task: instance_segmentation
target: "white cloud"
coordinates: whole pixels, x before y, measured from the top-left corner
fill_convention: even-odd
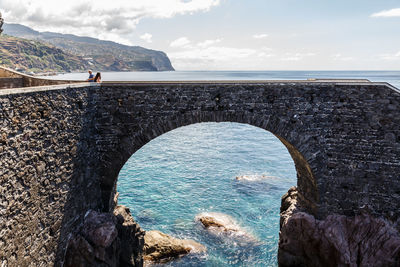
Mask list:
[[[186,37],[181,37],[171,42],[170,45],[171,47],[180,48],[188,47],[188,45],[192,42]]]
[[[173,64],[176,69],[195,70],[239,70],[245,68],[252,69],[261,68],[265,68],[265,66],[270,66],[271,60],[277,59],[276,54],[271,53],[273,49],[265,46],[259,47],[237,47],[225,44],[222,38],[210,39],[195,42],[186,37],[181,37],[170,43],[170,48],[167,53]]]
[[[170,43],[170,47],[179,48],[193,49],[200,48],[206,48],[214,45],[221,42],[223,40],[221,39],[212,39],[203,41],[196,44],[192,44],[192,42],[186,37],[181,37],[175,40]]]
[[[129,0],[116,0],[112,1],[104,0],[69,0],[66,5],[65,1],[57,0],[0,0],[0,8],[6,21],[10,23],[18,23],[26,25],[40,31],[51,31],[96,37],[100,37],[111,40],[122,39],[118,36],[129,34],[133,32],[137,24],[144,18],[170,18],[177,15],[192,14],[199,12],[205,12],[220,4],[220,0],[137,0],[133,1]]]
[[[222,61],[229,61],[233,59],[245,58],[255,54],[257,50],[244,48],[220,47],[209,47],[205,49],[192,49],[184,51],[169,53],[171,58],[180,59],[199,59],[203,60]]]
[[[338,61],[350,61],[354,60],[354,57],[343,56],[342,54],[338,53],[336,54],[335,54],[331,56],[333,60]]]
[[[383,54],[379,56],[379,58],[387,61],[395,61],[400,60],[400,50],[399,52],[391,54]]]
[[[173,52],[168,53],[170,58],[178,69],[217,69],[223,66],[229,66],[229,68],[235,68],[240,69],[239,60],[245,60],[250,59],[257,54],[257,50],[245,48],[239,48],[219,46],[212,46],[204,48],[198,47],[192,49],[188,49],[183,51]],[[238,62],[236,67],[235,62]]]
[[[142,35],[141,34],[140,39],[141,39],[147,42],[148,43],[152,43],[152,34],[146,33]]]
[[[261,50],[265,52],[268,52],[273,50],[273,49],[269,47],[264,46],[260,48],[262,49]]]
[[[395,9],[386,10],[372,14],[371,17],[400,17],[400,8],[393,8]]]
[[[177,68],[190,69],[209,69],[221,64],[224,65],[228,65],[240,59],[247,59],[256,54],[258,50],[246,48],[238,48],[221,45],[222,38],[204,40],[196,43],[193,42],[186,37],[181,37],[170,43],[170,47],[174,48],[175,51],[168,52],[168,56]]]
[[[268,37],[268,34],[256,34],[252,36],[254,37],[252,38],[259,39],[264,39]]]
[[[265,58],[263,59],[267,58],[270,58],[276,55],[273,54],[264,52],[260,52],[259,54],[258,52],[258,57],[261,58]]]
[[[281,60],[286,61],[298,61],[302,60],[307,57],[311,57],[317,55],[314,53],[310,53],[311,52],[307,53],[286,53],[281,59]]]
[[[215,39],[213,40],[206,40],[197,44],[197,46],[202,47],[207,47],[213,45],[217,43],[219,43],[223,40],[221,39]]]
[[[275,57],[275,54],[273,54],[270,52],[274,50],[268,47],[261,47],[259,50],[258,54],[257,56],[262,60],[268,58]]]

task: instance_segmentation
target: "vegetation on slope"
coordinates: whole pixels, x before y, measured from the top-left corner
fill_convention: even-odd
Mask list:
[[[94,69],[101,71],[167,71],[174,70],[168,57],[164,52],[152,50],[137,46],[128,46],[109,41],[100,40],[95,38],[77,36],[69,34],[64,34],[49,32],[39,32],[25,26],[17,24],[4,24],[4,32],[9,35],[16,36],[22,38],[44,42],[51,44],[67,53],[74,55],[84,60],[86,65],[88,64]]]
[[[38,73],[43,72],[60,72],[83,71],[87,70],[90,66],[83,58],[64,51],[51,45],[37,41],[30,40],[4,35],[0,35],[0,65],[13,69],[16,69],[21,71]]]

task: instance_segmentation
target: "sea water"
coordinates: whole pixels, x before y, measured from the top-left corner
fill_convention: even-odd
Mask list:
[[[249,125],[224,122],[226,123],[200,123],[179,128],[161,135],[144,146],[131,157],[120,172],[118,180],[119,203],[130,207],[134,217],[144,230],[159,230],[175,237],[194,240],[206,246],[208,253],[201,255],[189,255],[166,265],[169,266],[276,266],[279,228],[279,212],[282,196],[292,186],[296,185],[296,173],[293,161],[284,145],[268,131]],[[249,240],[211,235],[195,219],[196,215],[205,212],[219,212],[231,216],[246,233]],[[251,176],[249,180],[236,180],[243,175]]]

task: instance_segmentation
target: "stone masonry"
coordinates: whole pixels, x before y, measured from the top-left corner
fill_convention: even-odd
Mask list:
[[[0,266],[49,266],[57,260],[62,259],[67,240],[70,234],[82,221],[87,210],[91,208],[97,210],[102,209],[98,199],[100,190],[97,182],[92,179],[91,171],[97,165],[91,165],[88,156],[92,155],[94,147],[89,142],[93,111],[90,101],[90,88],[63,88],[47,88],[43,91],[37,91],[22,93],[12,93],[0,95],[0,241]]]
[[[83,81],[79,81],[53,80],[40,78],[31,76],[0,66],[0,90],[3,89],[17,88],[26,87],[41,86],[66,84],[79,83]]]
[[[57,266],[63,265],[66,246],[73,232],[81,225],[87,210],[112,211],[118,173],[130,156],[148,142],[160,135],[175,128],[195,123],[227,121],[250,124],[272,132],[284,143],[294,160],[298,177],[298,199],[305,211],[321,220],[332,214],[354,216],[367,206],[372,216],[384,218],[398,227],[400,222],[400,91],[384,83],[318,82],[252,82],[158,82],[104,83],[100,85],[68,85],[8,90],[0,90],[0,266],[47,266],[53,263]]]

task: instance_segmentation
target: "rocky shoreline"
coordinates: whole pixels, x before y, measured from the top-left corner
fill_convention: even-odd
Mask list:
[[[156,230],[148,231],[143,231],[133,218],[129,208],[122,205],[117,205],[112,213],[102,213],[91,210],[87,212],[83,223],[76,233],[72,234],[68,244],[65,259],[64,266],[68,267],[81,266],[149,266],[153,263],[165,263],[191,253],[200,254],[206,254],[207,248],[201,244],[193,240],[187,239],[179,239]],[[197,215],[195,219],[202,224],[205,229],[216,236],[233,238],[244,245],[261,243],[257,239],[247,232],[235,222],[233,218],[225,214],[219,213],[206,213]]]
[[[190,253],[203,254],[207,251],[206,247],[199,243],[193,240],[187,239],[181,239],[175,238],[171,236],[156,230],[146,231],[144,238],[144,251],[143,249],[145,263],[157,262],[158,263],[165,263],[177,258],[181,257]]]
[[[312,215],[308,214],[298,201],[298,192],[296,187],[292,187],[282,198],[280,218],[280,226],[278,256],[279,266],[333,266],[400,266],[400,234],[393,224],[382,218],[375,218],[366,212],[353,217],[349,217],[342,215],[330,215],[322,220],[317,219]],[[133,218],[129,208],[118,204],[112,213],[102,213],[90,210],[86,214],[83,225],[70,237],[65,257],[64,267],[83,266],[149,266],[153,263],[165,263],[190,253],[203,254],[207,251],[206,247],[193,240],[175,238],[159,231],[143,231]],[[195,219],[210,233],[216,236],[234,238],[248,242],[242,244],[257,244],[261,242],[247,232],[231,216],[221,213],[207,212],[196,215]]]
[[[375,218],[366,212],[362,214],[352,217],[348,217],[343,215],[329,215],[323,220],[318,220],[313,216],[303,211],[303,210],[297,199],[298,195],[297,188],[293,187],[282,197],[280,231],[278,258],[279,266],[328,266],[400,266],[400,236],[394,225],[382,218]]]
[[[112,213],[102,213],[90,210],[86,215],[83,224],[77,232],[72,235],[68,243],[65,259],[64,266],[68,267],[83,266],[109,266],[113,267],[122,266],[143,266],[143,255],[144,237],[145,233],[133,219],[130,212],[129,208],[122,206],[117,206]]]
[[[201,224],[211,235],[224,239],[234,239],[236,243],[242,246],[250,246],[259,245],[261,242],[254,236],[250,233],[230,216],[226,214],[222,213],[214,212],[206,212],[196,215],[195,220]]]
[[[165,263],[190,253],[203,254],[207,251],[206,247],[190,239],[178,239],[158,231],[143,231],[140,227],[134,220],[130,211],[126,206],[121,205],[117,205],[112,213],[103,213],[91,210],[85,215],[84,223],[80,226],[77,232],[71,235],[68,243],[63,266],[67,267],[86,266],[107,266],[111,267],[124,266],[138,267],[151,265],[151,263]]]

